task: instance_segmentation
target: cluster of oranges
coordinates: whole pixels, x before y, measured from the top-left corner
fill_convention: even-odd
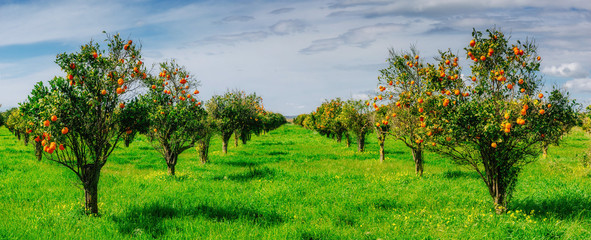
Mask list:
[[[50,154],[51,154],[57,149],[61,150],[65,150],[65,148],[63,144],[57,145],[56,142],[50,142],[51,140],[51,135],[45,132],[40,136],[38,136],[33,139],[37,142],[41,142],[44,151]],[[47,120],[43,121],[43,126],[45,127],[49,127],[52,121],[53,122],[54,122],[58,120],[57,116],[53,115],[50,119],[51,120]],[[69,129],[67,127],[63,127],[61,131],[62,134],[65,135],[69,133]]]

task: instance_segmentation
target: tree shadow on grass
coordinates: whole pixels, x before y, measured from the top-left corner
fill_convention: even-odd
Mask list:
[[[511,208],[523,210],[524,212],[529,213],[533,210],[534,211],[534,215],[540,218],[553,217],[564,220],[567,219],[587,219],[591,218],[591,198],[583,196],[579,193],[573,193],[568,195],[562,194],[553,196],[547,199],[532,199],[530,198],[521,200],[515,199],[511,204]]]
[[[214,180],[231,180],[235,181],[244,182],[256,179],[269,179],[275,177],[276,173],[276,170],[268,167],[256,168],[258,167],[249,167],[247,171],[235,174],[233,174],[225,176],[219,176],[214,178]]]
[[[448,170],[442,173],[444,178],[451,179],[468,178],[479,179],[480,177],[477,172],[471,171],[469,172],[457,170]]]
[[[192,218],[203,217],[211,221],[219,222],[234,221],[243,221],[258,226],[267,227],[283,223],[284,219],[278,214],[274,212],[263,212],[257,209],[229,206],[211,206],[202,204],[197,206],[177,207],[173,207],[169,206],[164,203],[154,203],[150,205],[132,208],[124,216],[114,216],[113,221],[118,224],[119,231],[127,235],[139,236],[147,234],[154,238],[159,238],[167,233],[170,226],[165,226],[164,221],[168,219],[181,218]]]

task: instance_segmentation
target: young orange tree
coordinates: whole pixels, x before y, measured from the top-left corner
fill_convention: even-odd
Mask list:
[[[541,140],[542,155],[543,159],[547,157],[547,150],[550,145],[558,145],[564,134],[569,132],[573,127],[581,124],[582,119],[577,115],[571,114],[578,111],[579,105],[569,100],[568,92],[564,92],[554,87],[553,88],[547,101],[548,101],[547,109],[544,110],[544,114],[547,114],[547,117],[540,119],[542,125],[544,125],[541,132],[545,137]],[[559,127],[551,127],[551,125],[561,126]]]
[[[590,133],[591,133],[591,105],[589,105],[581,114],[580,119],[582,119],[581,125],[583,129],[584,130]]]
[[[438,129],[434,122],[437,110],[455,104],[448,99],[442,100],[446,96],[462,97],[456,87],[446,90],[442,89],[441,94],[434,92],[442,84],[459,78],[460,69],[457,63],[457,58],[448,59],[444,66],[436,70],[434,65],[425,63],[413,46],[410,51],[398,53],[392,50],[390,51],[389,66],[381,70],[381,74],[378,79],[381,85],[379,87],[380,93],[373,101],[389,101],[389,115],[385,114],[384,119],[376,119],[377,124],[390,125],[388,133],[411,149],[417,175],[422,177],[423,169],[423,151],[425,147],[427,138],[431,137]],[[442,52],[441,56],[450,56],[450,52]],[[374,108],[379,111],[378,103],[374,102]]]
[[[50,81],[49,94],[39,101],[40,119],[37,123],[44,128],[41,141],[44,149],[46,159],[60,164],[74,172],[81,182],[85,193],[85,209],[92,214],[98,213],[98,186],[101,170],[122,137],[126,132],[134,130],[134,115],[143,111],[137,103],[123,97],[127,94],[127,89],[134,86],[134,82],[146,76],[142,62],[139,47],[130,40],[125,42],[119,35],[107,36],[106,42],[108,49],[103,51],[98,43],[91,42],[81,47],[79,52],[69,54],[65,53],[57,56],[56,62],[67,75],[67,78],[57,77]]]
[[[8,111],[8,116],[5,124],[9,131],[10,131],[16,136],[19,141],[24,139],[25,146],[28,142],[28,137],[26,133],[26,127],[23,123],[23,116],[19,108],[15,108]]]
[[[343,123],[348,131],[355,135],[357,139],[359,153],[365,151],[365,143],[366,135],[372,130],[371,121],[371,110],[363,101],[359,100],[349,100],[344,102],[341,112],[338,117],[338,121]]]
[[[35,155],[38,161],[42,161],[43,150],[43,146],[41,142],[43,130],[41,123],[40,125],[42,119],[40,114],[43,110],[40,105],[40,101],[47,95],[49,94],[49,89],[44,86],[42,82],[38,82],[34,87],[31,93],[28,98],[25,102],[20,104],[19,108],[23,115],[24,121],[29,125],[25,132],[29,132],[34,138],[35,150]]]
[[[336,98],[328,101],[323,102],[317,109],[316,111],[312,113],[314,122],[314,130],[321,134],[330,138],[336,138],[337,142],[341,142],[343,136],[347,137],[347,129],[343,121],[339,117],[342,111],[343,102],[340,98]]]
[[[510,43],[506,35],[496,29],[488,29],[485,34],[476,30],[472,32],[473,39],[465,50],[471,62],[471,75],[465,79],[455,78],[440,85],[441,88],[456,89],[462,92],[471,90],[472,96],[449,96],[444,99],[457,102],[450,108],[443,108],[437,112],[436,124],[439,130],[433,140],[439,144],[435,150],[448,156],[456,162],[470,166],[480,175],[494,201],[494,207],[499,214],[505,212],[519,173],[526,164],[532,162],[540,152],[540,145],[549,133],[566,131],[574,118],[575,102],[567,100],[567,96],[557,91],[551,91],[549,99],[541,92],[542,78],[538,75],[541,58],[536,54],[536,46],[532,41]],[[444,65],[450,58],[442,57],[440,65]],[[471,86],[463,87],[466,80]]]
[[[385,142],[389,133],[391,128],[390,119],[390,109],[394,107],[390,106],[383,106],[379,107],[375,106],[375,111],[373,111],[371,116],[370,121],[373,125],[378,141],[380,158],[379,159],[382,164],[385,160]],[[395,113],[391,115],[396,116]]]
[[[178,161],[178,156],[186,150],[192,148],[197,140],[204,137],[199,131],[205,126],[206,113],[197,97],[199,92],[197,89],[198,83],[189,73],[184,67],[180,66],[174,61],[161,63],[159,76],[155,78],[149,77],[142,81],[149,90],[145,96],[148,107],[148,115],[149,129],[148,134],[151,138],[153,147],[162,155],[165,160],[170,175],[175,175],[175,168]]]
[[[222,152],[227,153],[228,142],[233,133],[235,135],[236,145],[239,137],[241,139],[244,145],[254,132],[256,134],[262,132],[262,122],[258,117],[261,98],[257,96],[253,93],[248,95],[241,91],[235,90],[237,91],[228,92],[223,95],[214,95],[206,104],[206,108],[208,113],[213,119],[214,124],[222,139]]]
[[[246,144],[253,134],[257,135],[261,133],[263,129],[263,121],[261,120],[264,110],[262,107],[262,98],[253,93],[248,95],[241,91],[235,91],[233,95],[232,105],[234,110],[238,113],[235,117],[236,129],[234,133],[235,137],[235,146],[238,146],[238,139],[242,140],[242,144]]]

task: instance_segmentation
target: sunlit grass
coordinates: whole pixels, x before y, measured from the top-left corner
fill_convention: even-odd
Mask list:
[[[176,177],[167,176],[165,162],[151,146],[145,137],[141,136],[126,149],[122,144],[113,154],[102,172],[99,187],[99,218],[82,215],[83,194],[73,173],[53,163],[35,160],[32,146],[24,146],[4,128],[0,128],[0,219],[0,239],[124,239],[128,238],[149,239],[360,239],[500,239],[504,238],[525,239],[591,239],[591,167],[584,165],[584,155],[591,143],[589,136],[579,130],[573,131],[559,147],[550,147],[548,157],[527,166],[521,174],[508,214],[495,215],[487,191],[478,175],[466,168],[454,165],[444,158],[432,153],[425,154],[425,176],[417,179],[409,150],[401,142],[387,141],[385,164],[378,163],[378,147],[374,135],[370,135],[366,153],[357,153],[355,143],[350,147],[296,126],[287,125],[265,135],[254,137],[247,145],[230,146],[228,155],[222,154],[220,138],[213,139],[209,164],[201,164],[194,148],[180,155]]]

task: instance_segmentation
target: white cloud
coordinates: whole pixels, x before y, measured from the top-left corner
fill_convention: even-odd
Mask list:
[[[282,14],[290,12],[291,12],[296,8],[278,8],[280,9],[276,9],[268,13],[277,15],[279,14]]]
[[[207,44],[220,44],[233,45],[238,42],[242,42],[245,41],[250,42],[255,41],[259,41],[268,37],[269,33],[262,31],[257,31],[255,32],[246,32],[234,34],[221,35],[211,36],[198,41],[196,43]]]
[[[356,93],[358,94],[354,94],[350,97],[353,99],[358,100],[369,100],[370,98],[369,94],[363,93]]]
[[[231,16],[227,17],[215,22],[216,23],[221,24],[235,22],[246,22],[254,20],[255,18],[251,16]]]
[[[282,20],[271,26],[270,29],[274,34],[283,35],[294,33],[302,32],[306,29],[307,25],[307,24],[300,20]]]
[[[352,29],[336,37],[332,38],[322,39],[313,41],[311,45],[301,50],[300,52],[306,54],[312,54],[324,51],[329,51],[337,49],[340,45],[349,45],[363,48],[368,46],[377,40],[382,35],[399,31],[403,28],[403,25],[391,23],[381,23],[373,25],[360,27],[358,28]]]
[[[589,76],[589,71],[584,69],[583,66],[579,63],[567,63],[557,66],[552,66],[543,68],[542,71],[543,73],[551,75],[560,77],[579,78],[583,78]]]
[[[579,79],[574,79],[566,82],[564,86],[568,89],[578,92],[591,92],[591,78],[577,78]]]

